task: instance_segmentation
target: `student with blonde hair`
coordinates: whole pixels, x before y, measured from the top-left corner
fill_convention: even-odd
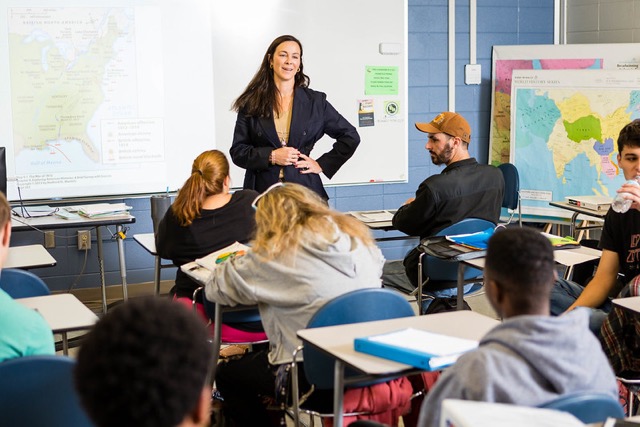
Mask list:
[[[230,193],[229,162],[224,154],[217,150],[210,150],[202,153],[194,160],[190,175],[179,192],[174,202],[159,225],[156,240],[157,253],[163,258],[171,259],[177,267],[205,256],[237,241],[243,243],[248,242],[252,236],[255,228],[254,209],[250,206],[258,193],[252,190],[243,190]],[[227,325],[222,326],[222,335],[225,341],[239,342],[265,339],[261,324],[257,322],[243,325],[233,328]],[[174,287],[172,291],[176,300],[191,307],[193,293],[200,285],[178,268]],[[201,302],[196,307],[203,317],[208,320]]]
[[[358,289],[380,287],[384,259],[365,225],[350,216],[331,210],[321,198],[311,190],[298,184],[286,183],[273,186],[255,200],[257,228],[251,249],[246,255],[224,262],[213,272],[205,289],[207,299],[231,306],[241,304],[258,306],[264,327],[270,342],[270,351],[259,351],[220,365],[216,377],[216,384],[224,400],[225,414],[239,426],[270,425],[270,419],[263,402],[274,399],[276,378],[282,376],[286,365],[292,361],[292,352],[300,344],[295,331],[305,328],[309,320],[322,305],[339,295]],[[301,390],[306,391],[309,386],[302,383]]]

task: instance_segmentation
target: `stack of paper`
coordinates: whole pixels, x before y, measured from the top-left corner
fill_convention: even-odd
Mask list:
[[[454,337],[412,328],[408,328],[384,334],[354,339],[354,350],[361,352],[403,363],[425,370],[437,370],[451,365],[463,354],[478,347],[478,341]]]
[[[586,196],[569,196],[565,197],[565,198],[569,204],[588,209],[599,211],[607,211],[611,204],[613,198],[606,196],[588,195]]]
[[[129,216],[129,211],[133,208],[123,203],[99,203],[97,204],[78,206],[78,213],[82,216],[89,218],[118,217],[123,216]]]
[[[376,211],[352,211],[348,213],[353,216],[359,220],[367,224],[369,223],[386,222],[391,222],[396,211],[382,210]]]
[[[40,217],[53,215],[55,213],[60,209],[56,208],[53,208],[47,205],[41,205],[37,206],[22,206],[14,207],[12,210],[14,214],[21,217],[30,218]]]

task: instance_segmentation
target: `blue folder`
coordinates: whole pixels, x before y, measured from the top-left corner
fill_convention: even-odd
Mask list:
[[[467,246],[473,248],[482,250],[486,250],[488,245],[488,241],[494,232],[494,228],[487,228],[486,230],[479,232],[468,234],[455,235],[447,236],[447,239],[455,243]]]
[[[354,349],[359,352],[410,365],[426,371],[440,370],[455,363],[459,356],[477,347],[478,341],[463,339],[409,328],[389,333],[354,339]],[[404,343],[400,342],[406,334],[411,334],[411,339],[407,338]],[[443,347],[444,342],[447,346]],[[385,338],[394,338],[389,340]]]

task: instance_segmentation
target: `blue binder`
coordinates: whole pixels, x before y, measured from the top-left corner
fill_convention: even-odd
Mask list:
[[[468,351],[475,349],[478,345],[477,341],[454,337],[410,328],[388,333],[354,339],[354,347],[356,351],[410,365],[420,369],[430,371],[442,369],[455,363],[459,356]]]

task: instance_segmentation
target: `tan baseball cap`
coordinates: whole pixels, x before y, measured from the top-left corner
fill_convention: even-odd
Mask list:
[[[459,137],[464,142],[469,143],[471,136],[471,130],[467,121],[459,114],[452,112],[443,112],[438,115],[429,123],[415,123],[416,128],[421,131],[427,133],[445,133],[455,137]]]

